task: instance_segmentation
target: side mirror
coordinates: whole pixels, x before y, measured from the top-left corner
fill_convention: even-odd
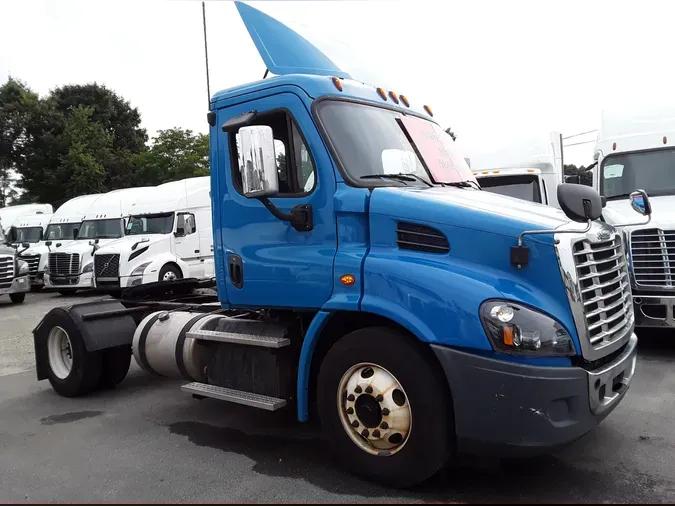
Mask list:
[[[601,198],[598,192],[590,187],[583,185],[564,183],[557,186],[557,197],[561,208],[568,218],[576,222],[584,223],[589,221],[593,221],[601,217],[602,213],[602,203]]]
[[[565,176],[564,181],[569,184],[580,184],[580,176],[578,175],[568,175],[570,176]]]
[[[175,230],[174,234],[176,237],[181,237],[185,236],[185,231],[184,227],[177,227],[176,232]]]
[[[26,242],[22,242],[24,243],[21,243],[21,246],[26,249],[30,248],[30,243]]]
[[[383,172],[385,174],[406,174],[415,172],[417,160],[414,152],[397,149],[384,149],[381,156]]]
[[[50,240],[48,241],[46,241],[45,244],[48,248],[49,247],[52,245],[52,241]]]
[[[605,196],[601,196],[601,199],[602,207],[605,208],[607,204],[607,200]]]
[[[79,228],[74,228],[73,231],[73,238],[74,240],[77,239],[77,236],[79,232]]]
[[[9,233],[8,236],[9,242],[11,242],[13,243],[17,241],[17,232],[16,228],[12,227],[9,229]]]
[[[636,190],[630,194],[629,199],[632,207],[635,211],[644,216],[649,216],[652,214],[652,210],[648,195],[644,190]]]
[[[243,193],[247,198],[259,198],[277,194],[279,185],[275,156],[274,141],[272,128],[268,126],[258,125],[239,128],[240,144],[240,170]]]

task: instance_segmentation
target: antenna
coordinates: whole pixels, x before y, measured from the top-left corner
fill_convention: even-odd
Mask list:
[[[207,103],[210,110],[210,88],[209,73],[208,54],[207,35],[206,26],[205,3],[203,0],[202,2],[203,23],[204,35],[205,57],[206,73],[206,79],[208,99]]]

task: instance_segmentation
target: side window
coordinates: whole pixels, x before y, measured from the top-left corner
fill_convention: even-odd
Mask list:
[[[272,111],[272,112],[260,115],[253,124],[270,126],[273,131],[277,171],[279,182],[279,197],[310,193],[315,185],[315,165],[300,131],[292,117],[284,111]],[[232,149],[231,157],[233,161],[232,166],[234,182],[240,191],[241,188],[241,176],[238,168],[242,162],[239,156],[238,147],[240,142],[239,135],[235,134],[230,137]]]
[[[177,216],[177,226],[176,231],[178,236],[186,236],[196,232],[196,223],[194,215],[191,213],[179,213]]]

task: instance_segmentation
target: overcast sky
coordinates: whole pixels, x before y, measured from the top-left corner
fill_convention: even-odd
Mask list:
[[[316,32],[331,35],[363,53],[397,90],[414,101],[431,105],[441,125],[453,127],[465,156],[501,147],[520,138],[557,129],[565,136],[597,128],[603,107],[647,97],[667,97],[672,103],[673,73],[672,36],[675,2],[655,1],[628,2],[596,0],[438,0],[304,1],[249,2],[283,22],[305,24]],[[160,129],[178,126],[206,133],[207,94],[205,80],[201,3],[195,0],[0,0],[0,83],[10,74],[26,82],[41,95],[58,85],[96,81],[107,85],[139,108],[150,135]],[[212,92],[261,78],[266,70],[231,1],[211,0],[206,5]],[[566,148],[565,163],[587,164],[592,161],[593,143]],[[570,143],[595,139],[593,134],[565,141]]]

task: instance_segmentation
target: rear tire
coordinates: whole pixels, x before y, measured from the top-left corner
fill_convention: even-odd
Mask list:
[[[44,342],[45,349],[44,354],[47,360],[47,375],[52,388],[60,395],[67,397],[74,397],[86,395],[95,389],[99,380],[102,369],[102,354],[98,352],[87,352],[80,331],[65,311],[53,310],[45,316],[42,325],[49,329],[48,335]]]
[[[324,434],[346,469],[369,480],[394,488],[406,488],[422,482],[434,475],[445,463],[455,449],[454,426],[449,391],[430,350],[397,330],[381,327],[368,327],[349,333],[332,346],[323,360],[319,371],[316,395],[319,413]],[[380,391],[384,396],[376,396]]]
[[[98,389],[109,389],[113,388],[123,381],[127,374],[130,367],[132,351],[130,346],[120,346],[103,350],[102,355],[102,369],[98,384]]]
[[[24,302],[26,295],[25,291],[20,293],[15,293],[9,294],[10,299],[13,304],[20,304]]]

